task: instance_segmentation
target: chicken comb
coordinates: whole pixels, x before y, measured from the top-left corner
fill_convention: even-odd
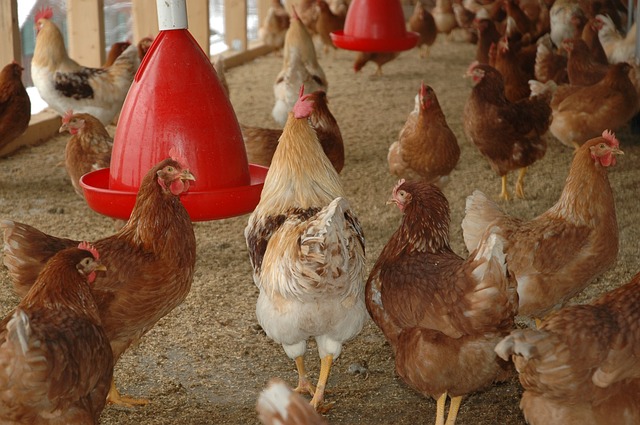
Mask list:
[[[64,124],[68,124],[74,114],[72,109],[70,109],[66,111],[62,118],[62,123]]]
[[[426,84],[425,86],[424,81],[421,82],[420,91],[420,97],[423,98],[426,96]]]
[[[619,148],[619,141],[611,130],[607,129],[603,131],[602,136],[608,143],[610,147]]]
[[[79,249],[88,251],[89,252],[93,255],[94,259],[98,260],[99,258],[99,254],[96,248],[88,242],[84,241],[77,245]]]
[[[53,16],[53,9],[50,7],[45,7],[47,8],[43,8],[39,9],[37,13],[35,14],[34,21],[37,22],[41,19],[46,19],[50,20]]]
[[[402,186],[405,182],[407,180],[403,179],[400,179],[394,187],[392,192],[392,196],[395,198],[397,194],[397,192],[400,186]]]
[[[304,85],[302,85],[299,94],[299,98],[292,110],[295,118],[297,119],[304,118],[308,118],[313,111],[314,107],[314,101],[309,100],[310,95],[304,95]]]
[[[169,156],[178,163],[183,170],[189,169],[189,168],[183,153],[177,148],[176,147],[172,147],[169,151]]]
[[[474,69],[479,65],[480,65],[480,62],[476,60],[474,60],[469,66],[466,72],[465,76],[471,76]]]

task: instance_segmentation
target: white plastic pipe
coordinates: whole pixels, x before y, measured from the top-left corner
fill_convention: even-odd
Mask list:
[[[156,0],[157,8],[159,30],[164,30],[187,29],[188,25],[186,5],[186,0]]]

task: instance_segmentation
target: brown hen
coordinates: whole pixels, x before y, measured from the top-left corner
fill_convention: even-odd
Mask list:
[[[336,48],[332,41],[330,36],[331,32],[342,30],[344,28],[345,20],[345,16],[334,14],[330,8],[329,4],[324,0],[317,0],[317,4],[319,9],[319,13],[315,27],[318,34],[323,44],[323,50],[325,54],[329,52],[329,48],[333,48],[334,52]]]
[[[29,124],[31,116],[31,104],[30,99],[24,86],[21,79],[23,68],[16,61],[5,66],[0,73],[0,156],[4,156],[16,150],[19,146],[11,143],[22,134],[27,128]]]
[[[512,359],[520,375],[520,381],[525,390],[520,405],[528,424],[534,425],[560,424],[567,425],[634,425],[640,423],[640,329],[640,272],[625,285],[602,296],[590,304],[567,307],[549,316],[538,329],[516,330],[497,345],[496,352],[504,359]]]
[[[113,371],[113,357],[106,334],[102,326],[97,305],[90,287],[96,278],[96,271],[105,270],[99,259],[98,252],[88,244],[82,243],[76,247],[68,248],[57,253],[43,265],[41,272],[28,293],[19,304],[0,324],[0,422],[4,424],[59,424],[76,425],[97,424],[100,414],[104,407]]]
[[[73,136],[67,142],[65,150],[65,166],[74,189],[78,195],[84,197],[80,182],[80,178],[88,172],[103,168],[109,167],[110,163],[113,140],[102,123],[90,114],[82,113],[75,114],[68,110],[62,119],[62,126],[58,129],[60,133],[67,131]]]
[[[428,58],[430,48],[436,41],[438,31],[435,22],[433,15],[425,8],[421,1],[417,1],[412,14],[408,22],[408,30],[418,33],[418,41],[416,46],[420,51],[420,56],[424,58]]]
[[[513,170],[520,170],[516,186],[516,196],[524,197],[523,181],[526,168],[544,156],[546,149],[546,140],[542,137],[549,127],[551,109],[548,103],[550,94],[546,92],[514,103],[508,100],[505,95],[504,81],[500,73],[492,66],[481,64],[472,64],[467,73],[473,80],[474,85],[463,110],[463,123],[466,136],[489,162],[494,171],[502,177],[502,190],[500,195],[501,199],[510,199],[507,187],[507,173]]]
[[[196,241],[190,217],[179,199],[180,194],[186,192],[193,177],[183,159],[164,159],[148,172],[141,183],[130,219],[117,233],[93,243],[101,254],[109,273],[96,279],[93,288],[103,325],[111,344],[115,363],[131,344],[136,342],[160,320],[182,302],[189,293],[194,273]],[[50,236],[28,225],[3,219],[0,226],[4,231],[4,263],[7,267],[17,294],[22,297],[33,284],[44,263],[57,252],[65,248],[78,245],[77,241]],[[108,397],[111,402],[128,405],[147,402],[119,396],[114,383]]]
[[[436,186],[422,182],[406,182],[399,180],[388,203],[395,203],[404,214],[401,224],[384,248],[370,274],[366,288],[367,309],[394,351],[396,372],[410,386],[421,393],[437,400],[437,424],[444,424],[444,412],[447,396],[451,396],[451,405],[446,424],[454,425],[463,395],[489,387],[494,381],[506,379],[511,371],[509,365],[498,358],[493,350],[497,342],[512,330],[517,306],[517,295],[514,281],[507,270],[502,237],[492,233],[466,260],[454,253],[449,244],[449,204],[442,192]]]
[[[519,315],[541,318],[549,312],[561,306],[612,266],[617,258],[619,241],[614,199],[608,178],[608,168],[616,164],[616,155],[621,154],[618,141],[612,133],[605,132],[603,136],[587,141],[576,152],[563,190],[558,201],[550,209],[533,219],[527,221],[507,215],[480,191],[475,191],[467,200],[465,217],[461,223],[467,249],[471,252],[482,242],[485,229],[491,227],[506,239],[505,251],[507,255],[509,269],[515,276],[518,282],[519,304]]]
[[[587,45],[582,39],[565,39],[563,42],[564,49],[568,52],[567,71],[569,84],[577,86],[587,86],[595,84],[603,78],[611,65],[607,64],[603,64],[595,60],[591,54]]]
[[[375,74],[376,76],[380,76],[383,74],[382,70],[382,66],[387,63],[395,59],[399,56],[399,52],[358,52],[355,60],[353,66],[354,72],[358,73],[369,61],[374,62],[377,66]]]
[[[458,162],[460,155],[460,149],[455,135],[449,127],[434,90],[430,86],[426,86],[422,82],[419,94],[416,96],[415,107],[408,117],[399,135],[399,139],[390,146],[387,158],[390,172],[402,178],[413,179],[422,179],[442,187],[448,182],[450,174]]]

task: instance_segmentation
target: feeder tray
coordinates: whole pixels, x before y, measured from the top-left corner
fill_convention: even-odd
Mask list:
[[[366,52],[391,52],[407,50],[416,46],[418,39],[418,33],[407,31],[402,6],[398,0],[353,0],[348,10],[343,31],[333,31],[330,35],[333,42],[337,47],[345,49]]]
[[[110,168],[94,171],[82,177],[81,184],[88,205],[101,214],[120,219],[129,219],[139,187],[145,174],[159,162],[168,157],[171,149],[178,151],[185,159],[196,179],[181,199],[193,222],[226,218],[251,212],[259,201],[267,168],[248,163],[241,131],[231,104],[224,92],[210,61],[186,28],[165,30],[161,22],[161,30],[141,63],[124,103],[114,139]],[[186,27],[186,8],[183,25]]]

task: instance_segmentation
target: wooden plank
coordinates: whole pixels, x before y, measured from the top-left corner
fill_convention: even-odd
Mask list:
[[[37,114],[31,116],[31,120],[28,128],[22,135],[8,144],[0,148],[0,157],[4,157],[9,155],[24,146],[34,146],[42,143],[50,139],[56,135],[61,125],[61,117],[57,113],[50,109],[47,109]]]
[[[247,49],[247,5],[246,0],[224,0],[224,7],[225,31],[225,40],[229,48],[232,52],[239,52]]]
[[[95,67],[100,67],[104,63],[106,54],[105,51],[104,4],[104,0],[67,0],[67,14],[68,48],[69,56],[84,66]]]
[[[250,48],[241,52],[233,53],[224,53],[224,65],[226,70],[238,66],[242,65],[248,62],[253,60],[258,57],[263,56],[273,51],[274,48],[266,45],[261,42],[257,42],[251,45]]]
[[[210,33],[209,28],[209,4],[208,0],[186,0],[188,24],[189,31],[206,54],[210,57],[210,44],[209,37]]]
[[[0,34],[2,34],[0,50],[0,69],[10,62],[15,61],[21,64],[22,50],[21,52],[20,35],[18,21],[17,0],[4,0],[0,2]]]
[[[156,0],[132,0],[132,13],[133,27],[134,43],[136,43],[144,37],[154,37],[159,33],[158,25]]]

